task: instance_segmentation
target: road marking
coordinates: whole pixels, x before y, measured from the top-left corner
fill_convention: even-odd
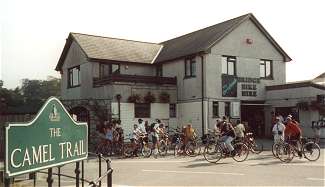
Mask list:
[[[308,180],[318,180],[316,181],[320,180],[325,181],[325,179],[323,178],[305,178]]]
[[[141,171],[146,172],[152,172],[167,173],[175,173],[190,174],[207,174],[222,175],[236,175],[242,176],[245,174],[239,173],[227,173],[211,172],[203,172],[187,171],[180,171],[164,170],[144,170],[144,169]]]

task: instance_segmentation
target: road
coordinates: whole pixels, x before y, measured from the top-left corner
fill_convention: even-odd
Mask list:
[[[322,149],[320,159],[314,163],[304,159],[295,158],[291,163],[283,163],[273,157],[271,151],[265,151],[258,155],[250,154],[247,161],[239,163],[230,158],[220,160],[217,164],[209,163],[204,160],[203,156],[199,156],[194,158],[186,157],[180,157],[176,158],[172,156],[157,159],[151,158],[115,159],[112,160],[113,176],[113,182],[114,186],[202,186],[325,186],[325,180],[324,149]],[[86,174],[86,178],[93,179],[98,175],[97,168],[98,162],[94,159],[85,163]],[[38,179],[37,186],[46,186],[46,175],[38,174]],[[74,169],[74,165],[63,166],[62,171],[65,173],[71,173]],[[74,186],[74,181],[71,179],[62,178],[64,186]],[[54,182],[58,181],[54,177]]]

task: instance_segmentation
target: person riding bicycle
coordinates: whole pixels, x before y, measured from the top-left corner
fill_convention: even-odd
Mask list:
[[[184,131],[184,145],[185,145],[190,141],[195,139],[197,135],[196,134],[194,129],[190,123],[184,128],[183,127]]]
[[[137,124],[134,124],[134,127],[131,140],[131,144],[134,151],[133,153],[136,157],[137,155],[137,142],[143,135],[142,131],[139,129]]]
[[[143,134],[147,134],[147,132],[145,127],[145,123],[141,118],[139,119],[138,120],[138,124],[139,122],[138,126],[140,130]]]
[[[244,132],[245,134],[245,128],[243,124],[242,124],[240,120],[237,120],[236,123],[236,125],[234,129],[236,137],[236,139],[239,139],[237,140],[242,141],[244,139],[245,135]]]
[[[298,150],[298,153],[299,157],[302,157],[301,146],[300,139],[301,141],[302,132],[299,126],[298,127],[298,122],[294,122],[290,116],[289,115],[286,119],[287,124],[286,122],[285,132],[285,136],[289,141],[293,141]]]
[[[235,133],[234,129],[231,124],[231,123],[227,121],[227,117],[225,116],[224,115],[223,120],[221,126],[221,134],[220,141],[225,142],[225,144],[228,149],[230,154],[233,155],[235,154],[234,147],[232,145],[232,141],[233,141],[235,137]]]
[[[285,126],[281,121],[281,118],[280,117],[276,117],[276,122],[273,127],[272,131],[274,136],[274,143],[277,143],[281,141],[284,141],[284,132],[286,127]]]

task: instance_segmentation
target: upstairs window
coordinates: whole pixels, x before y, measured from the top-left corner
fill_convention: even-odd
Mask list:
[[[101,78],[108,77],[110,75],[115,74],[119,74],[120,72],[120,65],[118,64],[108,64],[100,63],[99,69],[100,75]]]
[[[80,86],[80,66],[76,66],[76,67],[69,68],[68,71],[68,87],[71,88]]]
[[[271,79],[273,78],[272,72],[273,73],[272,65],[272,61],[271,60],[267,60],[264,59],[260,60],[260,78]]]
[[[185,59],[185,77],[195,77],[196,75],[196,64],[195,57],[191,58]]]
[[[236,75],[236,57],[230,56],[223,56],[222,59],[222,74],[232,75]]]
[[[156,68],[156,76],[161,77],[163,76],[163,70],[162,65],[158,65]]]

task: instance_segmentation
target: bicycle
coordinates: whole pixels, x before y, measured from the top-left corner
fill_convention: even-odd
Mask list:
[[[224,158],[231,157],[236,161],[238,162],[242,162],[246,160],[248,156],[249,152],[249,150],[247,146],[244,143],[240,142],[234,143],[233,145],[235,153],[234,155],[230,155],[230,152],[225,144],[225,142],[220,141],[220,138],[218,138],[215,143],[212,142],[208,144],[205,146],[203,154],[205,159],[206,160],[211,163],[217,163],[220,159]]]
[[[274,155],[282,161],[285,162],[291,162],[294,157],[298,155],[301,150],[301,158],[302,156],[305,158],[310,161],[315,161],[319,159],[320,155],[320,148],[318,144],[313,141],[308,139],[309,138],[303,138],[300,140],[301,146],[302,144],[301,149],[300,151],[296,146],[296,140],[290,140],[285,142],[283,141],[277,144],[275,144],[275,151]],[[273,152],[273,147],[272,150]]]
[[[135,142],[132,142],[129,144],[125,146],[124,151],[124,156],[129,157],[134,156],[138,156],[140,152],[144,157],[150,157],[152,150],[150,149],[148,143],[149,145],[148,137],[145,135],[141,136],[136,140],[132,140]],[[128,135],[128,137],[131,137],[131,135]]]
[[[252,153],[259,154],[263,151],[263,147],[264,147],[262,143],[260,142],[256,142],[253,136],[253,133],[246,133],[244,138],[243,143],[245,143],[248,148]]]

